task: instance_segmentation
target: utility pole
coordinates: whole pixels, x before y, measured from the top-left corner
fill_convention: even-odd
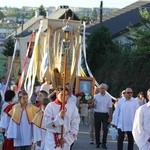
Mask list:
[[[22,17],[21,26],[21,30],[23,33],[24,27],[24,14],[22,12]]]
[[[102,24],[103,20],[103,1],[101,1],[100,4],[100,16],[99,14],[100,18],[100,24]]]

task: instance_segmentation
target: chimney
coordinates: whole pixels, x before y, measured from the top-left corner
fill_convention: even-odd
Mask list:
[[[36,10],[35,13],[35,17],[36,19],[39,15],[39,10]]]
[[[60,7],[59,5],[59,9],[69,9],[69,6],[65,5],[61,5]]]

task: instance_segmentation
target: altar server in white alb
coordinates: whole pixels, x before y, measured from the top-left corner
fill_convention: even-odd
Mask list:
[[[33,118],[35,115],[39,110],[36,106],[33,105],[28,103],[28,96],[27,92],[23,90],[18,93],[18,103],[12,107],[12,108],[9,112],[9,116],[10,114],[11,118],[8,129],[7,134],[7,138],[14,139],[14,147],[16,147],[16,150],[31,150],[32,141],[33,135],[31,122]]]
[[[34,136],[33,140],[34,138],[33,142],[36,143],[35,146],[35,150],[39,150],[43,147],[43,143],[45,142],[46,129],[43,127],[42,126],[42,122],[45,108],[50,101],[50,99],[46,98],[44,98],[41,102],[41,109],[34,117],[32,121],[33,125],[33,138]]]
[[[57,90],[57,94],[56,92],[57,97],[55,101],[48,104],[46,108],[44,113],[43,124],[46,128],[46,136],[44,146],[42,150],[70,150],[70,145],[76,140],[79,128],[80,119],[77,107],[73,104],[71,103],[67,103],[68,95],[68,91],[69,90],[65,89],[65,111],[62,111],[63,92],[63,88],[61,87],[59,87],[55,90]],[[63,124],[63,138],[61,138],[61,127]]]
[[[150,150],[150,89],[148,89],[147,93],[148,103],[147,103],[143,105],[136,111],[133,127],[133,133],[132,131],[134,138],[134,139],[139,148],[139,150]]]

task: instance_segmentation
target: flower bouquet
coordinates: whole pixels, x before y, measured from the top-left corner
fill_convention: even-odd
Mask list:
[[[75,96],[80,97],[80,104],[84,104],[82,103],[87,104],[88,104],[92,103],[93,99],[93,95],[91,94],[86,93],[83,92],[79,93]]]

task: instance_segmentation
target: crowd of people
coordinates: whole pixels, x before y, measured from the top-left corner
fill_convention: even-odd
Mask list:
[[[13,84],[4,92],[4,80],[0,83],[1,99],[1,105],[0,109],[1,113],[0,126],[0,150],[50,150],[71,150],[75,141],[76,141],[79,129],[80,119],[81,117],[81,124],[85,124],[89,126],[89,134],[90,144],[96,144],[96,148],[107,149],[107,137],[110,125],[110,124],[118,130],[117,143],[117,150],[123,150],[123,143],[126,137],[128,141],[128,150],[133,150],[135,141],[140,150],[150,150],[150,132],[149,128],[150,112],[150,88],[147,92],[147,101],[143,92],[139,92],[136,98],[133,97],[133,92],[132,88],[128,87],[120,93],[120,98],[112,100],[111,95],[107,92],[108,86],[103,83],[96,87],[91,101],[85,104],[80,102],[81,97],[79,93],[75,95],[71,85],[67,82],[64,90],[62,86],[59,86],[54,90],[51,84],[46,77],[43,84],[38,84],[35,88],[32,96],[29,100],[28,93],[24,90],[17,91],[17,85]],[[63,102],[65,96],[65,102]]]
[[[110,124],[118,130],[117,143],[117,150],[123,150],[123,143],[125,139],[126,138],[127,138],[128,144],[128,150],[133,150],[134,148],[134,142],[138,145],[139,149],[140,150],[150,150],[150,131],[148,125],[149,125],[150,115],[149,116],[150,110],[150,89],[148,89],[147,94],[148,102],[146,99],[143,92],[139,92],[137,98],[133,98],[133,92],[132,88],[127,88],[121,92],[121,97],[112,102],[112,100],[109,94],[107,94],[107,85],[105,84],[101,84],[97,90],[96,88],[96,93],[94,96],[93,104],[94,112],[94,124],[95,136],[96,148],[102,147],[103,149],[107,149],[107,137],[108,131]],[[102,126],[102,132],[103,130],[102,140],[100,139],[101,135],[100,133],[101,131],[101,124]],[[112,112],[112,108],[116,109]],[[91,127],[91,132],[93,132],[92,128]],[[91,141],[93,141],[93,138],[91,138]],[[90,143],[93,144],[93,142]]]
[[[134,143],[138,144],[139,150],[150,150],[150,131],[148,126],[149,124],[150,116],[149,118],[150,108],[150,88],[147,92],[147,100],[145,97],[143,92],[139,92],[136,98],[133,97],[133,92],[132,88],[128,87],[120,93],[120,97],[116,99],[113,99],[111,95],[107,92],[108,86],[105,84],[100,84],[100,86],[96,88],[95,89],[94,97],[93,99],[93,103],[89,103],[88,107],[90,111],[89,110],[90,122],[90,131],[89,129],[90,137],[90,144],[96,144],[96,148],[108,149],[107,148],[107,137],[110,125],[111,126],[117,130],[117,134],[116,138],[117,142],[116,150],[123,150],[123,144],[126,139],[128,142],[128,150],[133,150],[134,148]]]
[[[54,90],[48,80],[44,80],[46,81],[39,87],[35,87],[34,95],[29,101],[28,93],[24,90],[20,90],[17,94],[11,89],[7,90],[4,94],[4,98],[1,109],[0,131],[1,149],[6,150],[49,150],[49,148],[52,150],[70,150],[73,143],[77,138],[79,128],[80,118],[79,114],[78,109],[75,104],[77,99],[72,93],[72,89],[70,85],[66,85],[66,87],[64,90],[60,85]],[[63,95],[65,95],[64,109],[62,109],[63,102]],[[33,97],[35,98],[33,101]],[[14,85],[11,86],[14,87]]]

